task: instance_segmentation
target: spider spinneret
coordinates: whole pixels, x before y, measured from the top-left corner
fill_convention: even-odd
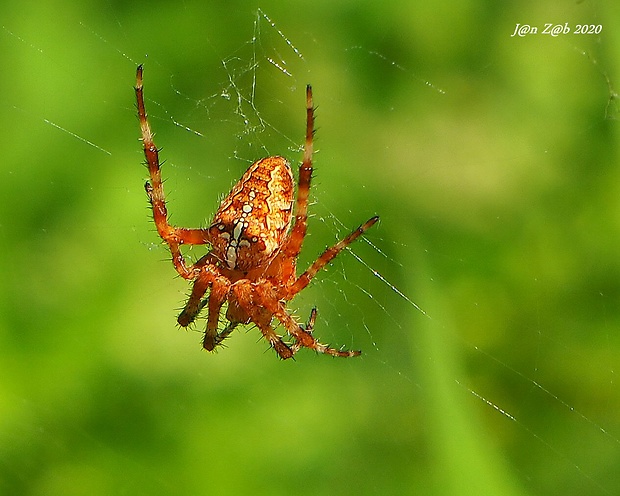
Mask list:
[[[296,263],[306,234],[308,201],[312,172],[314,117],[311,86],[306,87],[306,134],[303,161],[300,167],[296,200],[294,196],[294,180],[289,162],[281,156],[266,157],[252,164],[222,202],[208,228],[198,229],[176,227],[169,224],[160,166],[159,155],[146,114],[143,92],[143,69],[141,64],[137,69],[135,92],[144,151],[150,177],[145,186],[157,231],[170,250],[174,266],[180,276],[193,283],[191,294],[178,318],[179,326],[188,327],[206,305],[208,312],[203,347],[211,352],[240,324],[254,323],[282,360],[290,358],[302,347],[338,357],[358,356],[362,352],[336,349],[319,342],[312,334],[316,317],[316,308],[312,310],[307,324],[301,327],[287,311],[285,305],[309,284],[313,277],[344,249],[378,221],[378,216],[373,217],[333,246],[325,250],[305,272],[297,276]],[[181,251],[181,245],[211,245],[211,251],[189,266]],[[292,343],[285,342],[275,331],[272,324],[276,318],[292,338]],[[229,322],[222,331],[217,332],[221,310],[227,302],[225,318]]]

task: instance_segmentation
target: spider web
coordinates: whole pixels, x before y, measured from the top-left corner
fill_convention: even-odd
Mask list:
[[[20,437],[34,439],[66,462],[64,477],[90,473],[73,465],[69,446],[95,445],[110,458],[147,474],[173,493],[172,477],[159,474],[156,465],[127,449],[105,418],[123,411],[111,408],[67,429],[51,412],[70,396],[85,391],[116,398],[111,384],[131,382],[128,404],[139,403],[141,391],[166,394],[182,381],[200,383],[173,398],[186,409],[201,403],[187,398],[208,393],[219,401],[240,403],[222,390],[242,391],[256,407],[274,391],[246,392],[253,376],[287,390],[314,420],[330,424],[328,409],[313,408],[313,402],[334,406],[317,392],[349,398],[367,431],[377,428],[377,437],[361,429],[348,439],[360,453],[382,451],[389,477],[377,480],[383,490],[392,479],[402,484],[405,459],[414,473],[404,479],[425,486],[415,467],[460,467],[470,457],[483,465],[496,452],[490,473],[472,471],[480,486],[510,488],[510,494],[615,494],[620,484],[614,469],[620,461],[620,438],[617,418],[617,288],[597,263],[577,255],[588,266],[560,275],[569,253],[559,246],[569,229],[546,227],[554,256],[545,258],[544,245],[524,260],[518,250],[529,250],[539,223],[566,225],[562,210],[548,202],[540,216],[526,216],[513,250],[496,248],[514,235],[505,227],[529,207],[517,194],[531,172],[523,163],[545,164],[554,139],[533,141],[532,148],[516,147],[521,155],[504,167],[471,165],[472,156],[488,160],[511,142],[501,134],[487,134],[489,155],[481,155],[475,124],[481,115],[472,104],[470,120],[447,108],[462,104],[465,81],[432,65],[419,72],[414,56],[399,54],[393,39],[313,37],[304,23],[270,11],[233,12],[235,33],[226,37],[217,29],[199,31],[202,8],[187,5],[169,18],[168,41],[149,44],[146,33],[109,5],[107,21],[76,11],[72,27],[93,61],[75,69],[78,52],[66,55],[9,15],[2,27],[2,43],[47,74],[47,81],[71,81],[70,93],[88,96],[89,107],[113,113],[116,119],[99,128],[61,109],[74,107],[74,97],[59,97],[57,104],[43,86],[40,101],[23,101],[17,92],[4,92],[4,110],[32,137],[80,168],[55,166],[48,170],[16,166],[25,155],[15,146],[8,146],[3,176],[8,191],[22,191],[34,182],[36,196],[62,208],[29,211],[9,192],[2,216],[4,249],[14,255],[13,239],[21,239],[23,253],[37,257],[61,290],[53,295],[40,279],[7,266],[9,286],[37,301],[34,320],[44,322],[50,314],[54,331],[42,336],[23,315],[25,298],[5,294],[15,312],[4,311],[4,376],[11,377],[4,395],[4,425],[18,429],[1,431],[0,476],[24,488],[29,457],[16,452]],[[144,62],[147,107],[165,163],[163,173],[173,223],[184,226],[204,226],[231,185],[259,157],[281,154],[298,164],[303,148],[305,83],[312,83],[318,105],[315,164],[308,235],[298,266],[303,270],[325,249],[376,213],[382,222],[337,259],[289,307],[302,323],[316,304],[315,335],[323,342],[365,352],[361,359],[334,363],[301,351],[292,371],[267,353],[256,329],[237,330],[220,353],[206,356],[195,349],[204,321],[191,333],[174,332],[174,305],[182,305],[187,287],[174,273],[148,219],[138,163],[141,159],[131,89],[134,66]],[[552,52],[587,76],[598,113],[579,132],[617,124],[618,111],[614,72],[603,52],[606,38],[559,38]],[[540,190],[554,183],[570,195],[580,191],[565,172],[548,167],[535,177]],[[551,97],[540,88],[532,103],[541,113],[558,111],[544,104],[550,99],[580,108],[571,89]],[[184,22],[201,34],[183,57],[169,53]],[[44,380],[27,388],[18,368],[35,369],[34,376],[59,372],[64,379],[48,393]],[[127,82],[112,90],[96,85],[98,70],[118,66]],[[328,471],[312,454],[321,446],[302,436],[300,458]],[[60,293],[78,297],[85,279],[99,280],[98,289],[86,288],[83,298],[94,303],[66,304]],[[597,168],[599,179],[578,186],[614,196],[602,186],[614,173]],[[566,206],[584,231],[597,215]],[[510,134],[522,109],[508,106],[502,123]],[[287,404],[276,402],[272,416],[301,415]],[[110,131],[120,117],[126,145],[120,145]],[[496,82],[491,76],[501,63],[494,61],[486,79],[475,79],[477,88]],[[112,221],[101,202],[125,205]],[[235,437],[234,427],[229,426],[216,438],[222,446]],[[303,393],[294,394],[281,370],[302,384]],[[93,320],[102,331],[83,337],[85,321]],[[36,473],[41,488],[55,485],[51,474]],[[594,209],[614,208],[613,200],[594,200]],[[335,442],[340,455],[354,457],[341,440]],[[114,379],[75,381],[83,373]],[[579,279],[588,269],[599,277],[586,283]],[[103,358],[91,363],[92,349],[103,349]],[[144,440],[128,427],[124,434],[139,443]],[[550,304],[568,317],[548,316]],[[193,260],[205,253],[197,247],[187,252]],[[514,93],[527,85],[514,75]],[[516,49],[534,40],[509,40]],[[443,196],[461,200],[458,204],[434,200]],[[606,255],[604,248],[592,247],[593,257]],[[459,216],[469,201],[473,214]],[[231,424],[248,423],[249,412]],[[393,430],[377,420],[392,418]],[[508,311],[511,300],[526,304]],[[529,271],[509,269],[527,262]],[[401,169],[376,157],[390,157]],[[450,140],[469,146],[459,150]],[[61,371],[57,362],[72,364]]]

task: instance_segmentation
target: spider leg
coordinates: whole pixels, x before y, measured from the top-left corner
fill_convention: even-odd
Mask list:
[[[200,273],[194,281],[194,282],[190,296],[185,306],[177,319],[178,324],[183,327],[186,327],[194,321],[205,304],[202,300],[203,297],[213,282],[201,274]]]
[[[241,322],[231,321],[223,331],[218,333],[219,316],[223,305],[228,296],[230,285],[225,279],[207,266],[199,274],[195,279],[191,294],[184,308],[178,318],[179,325],[185,327],[193,322],[203,307],[208,304],[208,314],[207,325],[203,341],[203,347],[210,352],[221,343],[235,328]],[[209,254],[197,261],[196,266],[206,265],[211,256]],[[208,300],[203,300],[203,295],[211,288]]]
[[[192,268],[187,266],[179,246],[185,244],[204,244],[209,243],[208,229],[192,229],[178,228],[169,224],[161,173],[158,150],[154,142],[154,137],[147,118],[144,101],[142,75],[143,70],[141,64],[137,69],[135,91],[144,152],[150,175],[150,182],[146,182],[145,187],[152,209],[154,219],[159,235],[168,245],[172,255],[172,261],[178,273],[185,279],[193,279],[196,275]]]
[[[222,341],[229,336],[232,332],[238,325],[238,323],[229,322],[225,328],[222,332],[217,333],[212,342],[213,350],[217,346],[221,345]]]
[[[313,307],[307,323],[305,327],[305,331],[310,334],[313,332],[314,326],[316,320],[317,312],[317,308]]]
[[[230,289],[230,285],[223,277],[219,277],[212,284],[208,302],[208,314],[207,325],[203,342],[203,346],[207,351],[211,351],[217,346],[229,335],[239,322],[231,321],[224,331],[218,334],[218,327],[221,308],[226,300]]]
[[[374,216],[343,239],[323,252],[315,261],[289,288],[287,299],[292,299],[298,293],[306,287],[316,274],[338,255],[344,249],[352,243],[379,220],[379,216]]]
[[[285,343],[280,336],[278,336],[269,323],[261,322],[256,323],[260,331],[277,353],[281,359],[285,360],[291,358],[296,352],[299,348],[294,349]]]
[[[302,346],[313,349],[317,352],[340,357],[351,357],[360,355],[361,351],[338,350],[327,345],[321,343],[314,338],[311,333],[316,319],[317,310],[313,308],[305,330],[287,313],[283,303],[273,296],[275,294],[269,293],[255,292],[253,309],[262,309],[262,313],[258,315],[259,319],[253,316],[252,320],[257,324],[265,336],[283,359],[292,357]],[[277,318],[291,336],[295,339],[295,343],[290,347],[283,342],[275,333],[269,324],[273,317]],[[289,354],[284,356],[277,347],[278,344],[285,347]],[[277,340],[272,340],[264,331],[263,327],[268,327],[272,337],[275,336]]]
[[[219,276],[205,267],[209,264],[214,264],[215,256],[209,253],[201,258],[194,264],[194,269],[202,269],[195,278],[190,296],[184,308],[177,318],[179,326],[186,327],[194,321],[205,304],[202,299],[214,280]]]
[[[283,251],[284,259],[296,258],[300,251],[307,231],[307,217],[309,193],[313,169],[312,161],[314,128],[314,111],[312,95],[312,89],[309,84],[306,89],[306,107],[307,117],[306,132],[303,161],[299,169],[295,218],[295,223],[290,233],[288,242]]]
[[[296,351],[302,346],[312,349],[319,353],[322,353],[337,357],[351,357],[361,355],[361,351],[353,350],[339,350],[321,343],[312,336],[311,332],[316,316],[316,308],[312,311],[308,325],[311,329],[302,329],[286,311],[282,303],[277,302],[273,314],[284,326],[291,335],[295,338],[296,342],[290,349]]]
[[[308,334],[312,334],[314,328],[315,320],[316,322],[317,310],[315,306],[311,311],[308,321],[305,326],[305,330]],[[290,347],[296,353],[302,346],[300,342],[296,340]]]
[[[283,360],[291,358],[297,350],[291,349],[274,330],[271,326],[272,315],[266,305],[261,302],[270,298],[261,298],[248,280],[240,281],[231,287],[237,304],[249,317],[249,320],[255,323],[265,338]],[[269,294],[273,298],[273,294]]]

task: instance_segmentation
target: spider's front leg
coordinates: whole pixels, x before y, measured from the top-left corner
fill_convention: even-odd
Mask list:
[[[178,273],[185,279],[194,279],[196,275],[192,267],[188,267],[180,250],[181,244],[203,244],[210,243],[209,232],[205,229],[192,229],[178,228],[169,224],[161,173],[158,149],[154,142],[153,134],[148,121],[144,101],[142,75],[143,70],[141,64],[137,69],[135,90],[137,106],[146,163],[149,169],[150,181],[146,182],[145,187],[152,209],[154,219],[159,235],[168,245],[172,255],[172,261]]]

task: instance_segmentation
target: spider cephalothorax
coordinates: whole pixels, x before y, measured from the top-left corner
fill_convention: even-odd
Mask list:
[[[220,205],[210,226],[205,229],[190,229],[169,225],[158,154],[146,113],[143,94],[142,65],[137,68],[136,97],[145,155],[150,177],[145,186],[159,235],[169,247],[176,270],[184,278],[193,282],[192,292],[177,321],[184,328],[194,321],[204,306],[208,309],[207,325],[203,342],[203,347],[211,352],[240,324],[254,323],[282,359],[291,358],[302,346],[335,356],[348,357],[360,355],[361,351],[349,351],[332,348],[317,341],[312,334],[317,310],[312,310],[309,320],[303,327],[286,311],[286,304],[308,285],[312,278],[340,252],[378,221],[378,217],[373,217],[335,245],[329,248],[301,275],[297,277],[296,262],[306,233],[308,198],[312,172],[314,116],[311,87],[307,85],[306,96],[307,123],[303,162],[300,166],[296,201],[294,197],[294,182],[290,165],[286,159],[276,156],[265,158],[252,164]],[[183,244],[190,245],[208,244],[212,250],[190,266],[186,263],[180,248]],[[292,343],[285,342],[271,326],[275,317],[292,337]],[[229,323],[218,333],[221,308],[227,303],[226,319]]]

